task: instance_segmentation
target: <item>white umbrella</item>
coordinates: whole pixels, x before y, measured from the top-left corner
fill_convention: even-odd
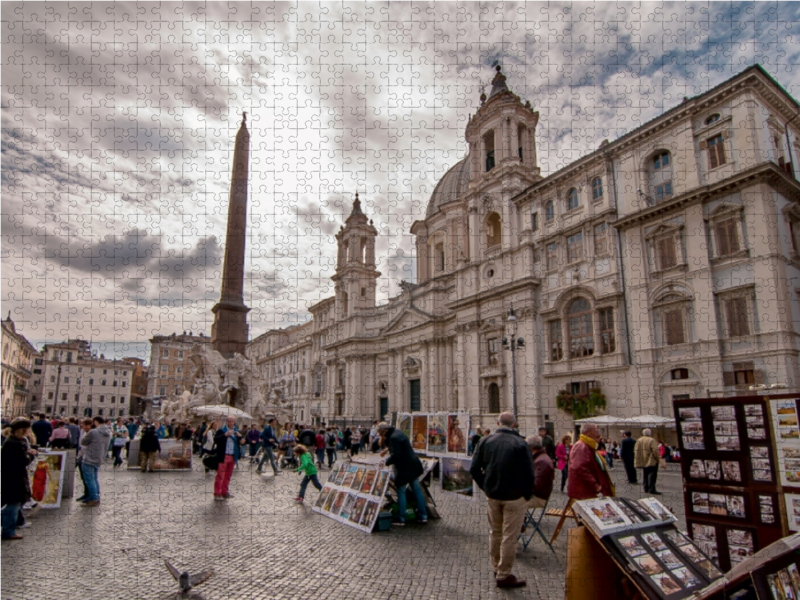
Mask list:
[[[623,420],[618,417],[607,415],[601,415],[599,416],[591,417],[578,420],[574,421],[576,425],[580,425],[588,423],[607,426],[617,424]]]
[[[212,415],[228,417],[233,417],[237,419],[243,419],[252,420],[254,418],[247,413],[237,408],[226,405],[209,405],[205,406],[200,406],[193,409],[197,415]]]
[[[658,415],[641,415],[630,418],[622,419],[621,425],[645,428],[648,427],[654,427],[675,428],[676,426],[674,417],[665,417]]]

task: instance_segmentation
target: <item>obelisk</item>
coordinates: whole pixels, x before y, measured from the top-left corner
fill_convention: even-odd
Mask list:
[[[249,147],[250,137],[246,125],[246,113],[244,113],[241,125],[236,137],[233,158],[233,166],[229,198],[229,206],[220,301],[211,309],[215,316],[211,334],[212,348],[218,351],[226,358],[232,358],[235,352],[244,355],[249,333],[246,316],[250,309],[243,302],[245,249],[247,218],[247,194],[249,163]]]

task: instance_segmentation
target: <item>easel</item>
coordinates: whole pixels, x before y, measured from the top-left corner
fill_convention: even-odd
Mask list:
[[[553,509],[548,510],[546,514],[549,516],[560,516],[560,519],[553,534],[550,541],[550,545],[554,544],[560,533],[566,519],[566,518],[571,517],[575,520],[576,524],[579,524],[578,517],[571,508],[574,501],[574,498],[569,498],[568,502],[563,510]]]

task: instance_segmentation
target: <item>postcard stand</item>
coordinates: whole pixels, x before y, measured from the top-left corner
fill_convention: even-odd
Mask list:
[[[673,402],[677,423],[688,532],[723,570],[729,570],[758,551],[790,533],[782,502],[784,493],[790,498],[787,477],[797,479],[800,487],[800,472],[787,474],[785,464],[793,466],[794,451],[800,458],[800,443],[797,426],[797,395],[762,395],[682,400]]]

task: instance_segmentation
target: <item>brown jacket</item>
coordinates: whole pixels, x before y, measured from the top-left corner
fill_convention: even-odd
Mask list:
[[[641,436],[636,442],[634,449],[634,464],[635,468],[653,467],[659,465],[660,456],[658,448],[658,442],[651,437],[645,436]]]

